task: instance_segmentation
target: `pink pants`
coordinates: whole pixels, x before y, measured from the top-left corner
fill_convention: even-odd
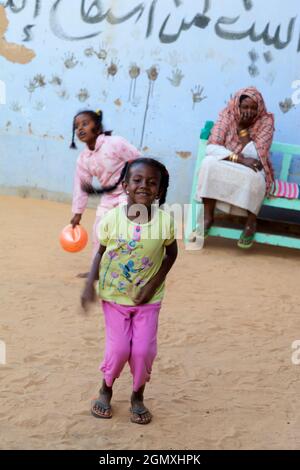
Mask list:
[[[150,380],[152,365],[157,353],[157,339],[158,319],[161,303],[147,304],[136,306],[132,306],[120,305],[112,302],[102,301],[102,305],[105,319],[106,331],[105,357],[99,369],[104,373],[104,378],[107,386],[111,387],[115,379],[118,378],[127,361],[129,362],[130,367],[133,378],[133,390],[138,391],[140,387]]]

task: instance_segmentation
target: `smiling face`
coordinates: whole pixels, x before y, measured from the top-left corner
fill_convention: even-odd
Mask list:
[[[83,113],[77,116],[75,120],[75,130],[77,138],[82,142],[86,143],[89,148],[94,148],[95,144],[97,138],[100,133],[100,131],[96,123],[92,117],[89,114]]]
[[[144,163],[132,164],[132,165],[129,171],[129,175],[123,183],[123,187],[129,198],[129,204],[141,204],[149,208],[157,198],[159,198],[161,193],[160,189],[161,175],[159,170],[151,166]]]
[[[245,98],[241,100],[240,107],[240,112],[241,118],[240,122],[243,126],[248,127],[251,125],[257,116],[258,110],[258,106],[256,102],[249,97],[245,97]]]

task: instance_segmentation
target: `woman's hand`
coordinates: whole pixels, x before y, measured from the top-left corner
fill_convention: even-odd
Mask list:
[[[137,305],[141,305],[146,303],[149,302],[154,295],[157,288],[156,284],[152,283],[154,282],[149,281],[144,287],[142,287],[136,296],[133,300],[136,306]]]
[[[82,214],[75,214],[71,220],[70,223],[74,229],[77,225],[79,225],[81,220]]]
[[[85,287],[81,295],[81,305],[84,311],[87,312],[90,304],[93,303],[95,303],[97,300],[97,296],[96,291],[93,284],[87,283],[86,283]]]
[[[257,172],[257,171],[261,171],[263,168],[261,161],[258,160],[254,158],[249,157],[245,157],[240,155],[239,158],[238,163],[242,163],[241,164],[250,168],[254,171]]]

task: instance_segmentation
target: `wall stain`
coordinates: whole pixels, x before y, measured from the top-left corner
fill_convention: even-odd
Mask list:
[[[116,106],[121,107],[122,106],[122,102],[119,98],[115,100],[114,103]]]
[[[177,151],[176,154],[181,158],[186,159],[192,156],[192,153],[188,151]]]
[[[7,60],[14,63],[22,64],[26,64],[32,61],[36,55],[34,51],[23,46],[24,45],[20,45],[13,43],[8,43],[5,38],[5,34],[8,28],[9,22],[7,18],[5,10],[3,5],[0,5],[0,56],[2,56]]]

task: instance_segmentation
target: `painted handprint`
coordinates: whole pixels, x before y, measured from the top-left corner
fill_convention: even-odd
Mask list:
[[[168,79],[173,86],[175,87],[179,87],[183,78],[184,78],[184,75],[183,75],[181,70],[177,68],[178,69],[173,70],[172,73],[172,77],[168,77]]]
[[[193,102],[193,110],[194,108],[196,103],[200,103],[201,102],[208,97],[206,96],[202,96],[204,89],[204,87],[199,86],[201,85],[197,85],[193,88],[195,89],[191,89]]]

